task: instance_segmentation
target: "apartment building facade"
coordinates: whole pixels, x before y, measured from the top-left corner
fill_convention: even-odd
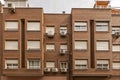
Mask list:
[[[3,65],[0,65],[0,74],[1,80],[27,80],[25,79],[34,80],[77,80],[97,80],[95,79],[102,80],[120,80],[120,15],[119,10],[108,8],[109,0],[97,0],[94,8],[73,8],[70,15],[65,13],[61,14],[44,13],[43,8],[32,8],[27,6],[27,0],[22,0],[21,4],[15,4],[16,8],[12,6],[12,3],[16,3],[15,0],[6,0],[6,5],[4,8],[1,4],[0,22],[0,49],[0,63]],[[20,5],[24,2],[25,4],[20,7]]]

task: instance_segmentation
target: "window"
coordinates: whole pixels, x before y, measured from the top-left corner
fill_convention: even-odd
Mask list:
[[[5,69],[18,69],[18,60],[5,60]]]
[[[67,27],[60,27],[60,33],[63,34],[61,33],[66,34],[67,32]]]
[[[61,69],[68,68],[68,63],[66,62],[60,62],[60,67]]]
[[[109,68],[109,60],[97,60],[97,69],[104,70],[108,70]]]
[[[40,31],[40,22],[28,22],[27,25],[27,31]]]
[[[113,69],[120,69],[120,62],[113,62]]]
[[[55,68],[55,62],[46,62],[46,68]]]
[[[75,69],[87,69],[87,60],[75,60]]]
[[[75,24],[74,31],[87,31],[87,22],[76,22],[75,21],[74,26]]]
[[[30,69],[40,69],[40,60],[28,60],[27,64],[27,68]]]
[[[110,50],[109,49],[109,41],[97,41],[97,50],[106,51]]]
[[[103,32],[108,31],[109,22],[96,22],[96,31],[98,31]]]
[[[68,51],[67,50],[67,45],[63,44],[64,45],[60,45],[60,50]]]
[[[52,35],[54,35],[55,32],[54,27],[46,27],[46,33]]]
[[[18,41],[5,41],[5,50],[18,50]]]
[[[27,44],[27,50],[40,50],[40,41],[28,41]]]
[[[17,31],[18,29],[18,22],[16,21],[6,21],[5,24],[5,31]]]
[[[50,50],[48,51],[54,51],[55,49],[55,45],[53,44],[47,44],[46,47],[46,51]]]
[[[120,44],[114,44],[112,47],[112,51],[115,52],[120,52]]]
[[[77,40],[79,41],[75,41],[75,50],[87,50],[87,41],[81,41]]]
[[[115,26],[113,27],[112,28],[112,34],[114,34],[118,32],[120,32],[120,26]]]

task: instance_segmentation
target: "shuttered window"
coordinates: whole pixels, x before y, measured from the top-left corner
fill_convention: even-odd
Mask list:
[[[113,69],[120,69],[120,62],[113,62]]]
[[[109,30],[108,29],[109,23],[107,22],[96,22],[96,31],[104,32]]]
[[[87,41],[75,41],[75,50],[87,50]]]
[[[46,68],[54,68],[55,66],[55,62],[46,62]]]
[[[27,49],[30,50],[40,50],[40,41],[27,41]]]
[[[5,50],[18,50],[18,41],[5,41]]]
[[[53,44],[47,44],[46,47],[46,51],[51,50],[55,50],[55,45]]]
[[[55,32],[55,31],[54,27],[46,27],[46,33],[50,34],[54,34]]]
[[[87,60],[75,60],[75,69],[87,69]]]
[[[87,31],[87,22],[75,22],[74,25],[74,31]]]
[[[40,22],[28,22],[27,25],[27,31],[40,31]]]
[[[115,43],[112,47],[112,51],[115,52],[120,52],[120,44],[115,45]]]
[[[40,60],[28,60],[27,64],[27,68],[30,69],[40,69]]]
[[[60,27],[60,33],[67,33],[67,27]]]
[[[97,60],[97,69],[104,70],[108,70],[109,68],[109,60]]]
[[[60,45],[60,49],[67,50],[67,45]]]
[[[120,33],[120,26],[116,26],[112,27],[112,34],[119,33]]]
[[[17,31],[18,29],[18,22],[16,21],[6,21],[5,24],[5,30],[8,31]]]
[[[18,69],[18,60],[5,60],[5,69]]]
[[[68,63],[66,62],[60,62],[60,67],[61,69],[68,68]]]
[[[97,41],[97,45],[96,43],[97,47],[96,49],[98,50],[105,51],[109,50],[109,41]]]

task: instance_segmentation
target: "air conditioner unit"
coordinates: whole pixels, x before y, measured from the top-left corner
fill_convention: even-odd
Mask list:
[[[60,54],[65,54],[67,50],[63,49],[61,49],[60,52]]]
[[[115,32],[115,36],[120,36],[120,32]]]
[[[9,4],[8,8],[9,6],[9,12],[12,14],[16,13],[15,12],[15,8],[14,4],[10,4],[9,2],[8,6]]]
[[[49,37],[53,37],[54,36],[54,32],[50,31],[47,33],[48,38]]]
[[[58,68],[52,68],[52,72],[58,72]]]
[[[51,70],[51,68],[46,68],[45,67],[44,72],[50,72]]]
[[[109,68],[103,68],[103,70],[109,70]]]
[[[60,32],[61,36],[66,36],[67,32],[66,31],[62,31]]]
[[[61,68],[61,72],[67,72],[67,68]]]

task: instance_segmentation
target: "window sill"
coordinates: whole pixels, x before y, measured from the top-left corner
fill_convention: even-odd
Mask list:
[[[108,50],[96,50],[96,52],[111,52]]]
[[[85,49],[76,49],[73,51],[88,51]]]
[[[29,51],[42,51],[39,49],[28,49],[30,50],[26,50]]]
[[[96,33],[109,33],[109,31],[96,31]]]
[[[6,51],[20,51],[18,50],[3,50]]]
[[[6,30],[3,32],[18,32],[18,30]]]
[[[96,69],[96,71],[110,71],[110,69]]]
[[[39,30],[40,31],[29,30],[29,31],[26,32],[42,32]]]
[[[46,52],[55,52],[55,50],[46,50]]]
[[[118,71],[119,70],[120,72],[120,69],[113,69],[111,70]]]
[[[73,69],[76,71],[87,71],[89,69]]]
[[[76,32],[89,32],[87,31],[73,31]]]
[[[15,71],[19,69],[20,68],[16,69],[3,69],[6,70],[14,70]]]
[[[26,69],[28,70],[32,70],[30,71],[36,70],[40,70],[40,68],[38,69]]]
[[[120,51],[112,51],[112,53],[120,53]]]

